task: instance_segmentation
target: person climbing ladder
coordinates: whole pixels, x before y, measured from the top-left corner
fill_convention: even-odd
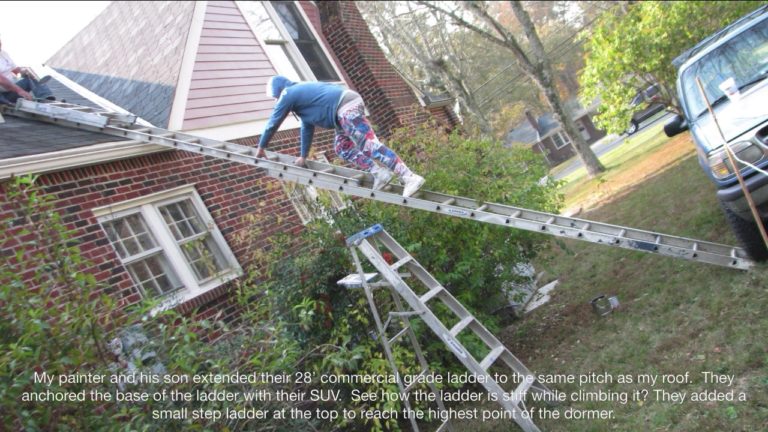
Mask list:
[[[414,194],[424,183],[424,178],[412,172],[395,152],[380,142],[365,115],[365,107],[362,97],[356,92],[335,84],[319,82],[294,82],[283,76],[278,75],[271,77],[266,86],[267,95],[278,100],[261,136],[256,156],[262,158],[266,156],[265,150],[274,134],[289,113],[294,112],[301,120],[301,139],[300,156],[295,163],[303,167],[313,140],[315,126],[336,130],[334,149],[338,156],[362,170],[371,173],[374,178],[373,189],[378,190],[384,187],[396,174],[403,186],[403,196],[408,197]]]

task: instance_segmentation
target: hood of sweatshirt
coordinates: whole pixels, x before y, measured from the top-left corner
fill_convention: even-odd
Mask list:
[[[285,88],[293,85],[296,83],[285,77],[280,75],[275,76],[271,77],[266,86],[266,94],[272,98],[277,99]]]

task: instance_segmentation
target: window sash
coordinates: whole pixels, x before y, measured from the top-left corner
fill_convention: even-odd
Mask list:
[[[306,17],[297,5],[293,2],[260,2],[238,1],[237,3],[247,22],[267,53],[270,60],[278,73],[294,80],[312,80],[340,82],[340,74]],[[284,20],[290,20],[297,36],[295,40]],[[312,40],[312,48],[298,46]]]
[[[552,140],[556,148],[556,149],[560,149],[572,143],[570,141],[567,136],[568,135],[563,134],[560,132],[556,132],[556,133],[552,135]]]

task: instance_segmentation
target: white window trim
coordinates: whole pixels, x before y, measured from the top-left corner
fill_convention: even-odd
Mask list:
[[[297,202],[298,198],[293,195],[299,193],[310,199],[317,199],[319,193],[315,187],[310,185],[303,185],[299,183],[286,182],[282,182],[283,189],[303,224],[306,225],[315,220],[324,216],[332,219],[332,214],[348,207],[349,203],[347,199],[341,194],[335,191],[328,190],[324,191],[329,194],[334,203],[338,202],[340,206],[335,206],[331,209],[325,209],[330,213],[325,215],[314,214],[312,207],[308,206],[303,202]],[[329,163],[324,151],[316,155],[314,159],[321,162]],[[299,188],[303,188],[305,190],[295,191]]]
[[[158,244],[163,250],[170,266],[176,271],[176,275],[184,287],[180,290],[159,298],[162,302],[150,313],[155,314],[205,293],[242,275],[243,271],[196,190],[194,185],[188,185],[107,206],[93,209],[94,214],[100,224],[136,213],[140,213]],[[189,199],[221,251],[228,268],[221,273],[199,283],[194,276],[194,272],[185,258],[172,233],[163,220],[158,207]],[[121,262],[122,258],[116,253]]]
[[[568,146],[569,145],[571,145],[571,142],[567,135],[561,132],[562,131],[558,131],[553,134],[552,134],[551,138],[552,142],[556,149],[561,149]],[[556,141],[554,137],[559,136],[564,144],[560,146],[558,146]]]
[[[261,3],[274,24],[287,44],[291,59],[296,62],[300,70],[294,72],[299,76],[311,77],[312,81],[317,79],[301,53],[290,36],[282,21],[269,1],[262,1]],[[294,1],[294,4],[305,24],[317,42],[339,79],[338,83],[343,83],[344,76],[326,47],[319,35],[301,6]],[[270,57],[269,52],[265,47],[267,42],[246,19],[246,21],[257,39],[264,50],[265,54],[270,59],[270,63],[275,67],[277,63]],[[236,1],[237,8],[245,18],[245,14],[239,6],[240,1]],[[286,71],[281,71],[276,71],[281,74],[287,74]]]

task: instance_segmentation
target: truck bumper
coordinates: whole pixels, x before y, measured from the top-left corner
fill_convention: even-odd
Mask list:
[[[729,187],[718,190],[717,195],[718,199],[729,209],[743,219],[752,221],[753,217],[748,202],[739,183],[737,183]],[[768,177],[760,173],[755,173],[744,180],[747,187],[757,208],[759,213],[764,220],[768,218]]]

